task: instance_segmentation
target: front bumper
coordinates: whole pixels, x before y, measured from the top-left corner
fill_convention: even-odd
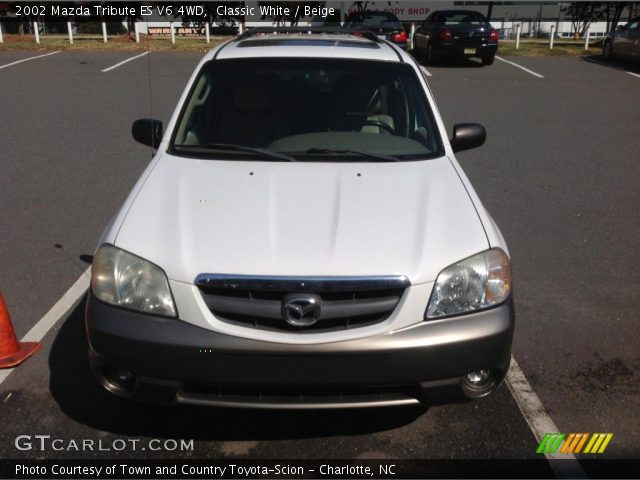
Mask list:
[[[90,348],[89,356],[93,369],[102,385],[114,394],[146,402],[165,404],[181,403],[256,408],[329,408],[446,403],[485,395],[493,391],[506,375],[510,360],[510,350],[514,326],[513,300],[492,309],[447,319],[429,321],[398,331],[361,339],[309,345],[274,343],[232,336],[201,328],[180,320],[163,318],[119,309],[98,301],[90,294],[86,305],[86,325]],[[462,380],[465,374],[482,369],[490,370],[494,376],[491,384],[481,390],[468,389]],[[128,371],[134,375],[126,384],[115,381],[113,371]]]

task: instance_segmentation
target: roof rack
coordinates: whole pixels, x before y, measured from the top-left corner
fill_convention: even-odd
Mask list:
[[[241,40],[259,35],[272,34],[318,34],[322,33],[327,34],[345,35],[358,36],[377,43],[382,43],[382,40],[369,30],[337,27],[276,27],[248,27],[242,34],[238,36],[236,40]]]

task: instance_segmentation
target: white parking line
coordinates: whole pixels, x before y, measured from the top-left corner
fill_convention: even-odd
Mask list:
[[[62,318],[77,305],[84,295],[90,283],[90,266],[76,281],[57,303],[41,318],[21,340],[21,342],[34,342],[41,341],[50,329]],[[0,385],[9,377],[9,375],[13,372],[14,368],[0,370]]]
[[[640,78],[640,74],[638,74],[628,71],[625,72],[633,76]]]
[[[19,60],[8,64],[2,65],[1,64],[0,69],[3,69],[20,63],[45,57],[60,53],[60,51],[55,51],[50,53],[31,57]]]
[[[538,442],[542,441],[546,433],[559,433],[558,429],[542,404],[538,396],[530,385],[515,359],[512,357],[506,380],[507,386]],[[550,453],[545,455],[558,478],[587,478],[579,463],[573,454]]]
[[[143,53],[132,57],[118,63],[112,66],[105,69],[101,70],[101,72],[107,72],[116,68],[131,61],[146,55],[150,52],[148,51],[147,51]]]
[[[511,61],[509,61],[501,57],[496,55],[495,58],[501,61],[512,65],[525,71],[530,74],[539,78],[544,78],[544,76],[537,73],[523,66]]]
[[[432,77],[432,74],[423,66],[420,67],[423,72],[426,76],[431,77]]]

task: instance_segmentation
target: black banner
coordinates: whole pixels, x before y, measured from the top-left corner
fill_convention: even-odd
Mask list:
[[[226,22],[250,17],[254,21],[263,21],[270,25],[272,21],[283,21],[290,22],[318,15],[330,18],[338,14],[335,7],[318,6],[321,2],[314,0],[289,5],[285,2],[253,2],[249,4],[240,1],[236,2],[211,1],[207,0],[199,1],[154,2],[146,1],[131,2],[115,1],[32,1],[4,2],[0,1],[0,22],[26,22],[31,21],[62,22],[71,21],[75,23],[100,21],[111,22],[121,22],[126,20],[149,21],[185,19],[191,22],[205,21],[214,22]]]
[[[391,478],[406,479],[429,478],[555,478],[558,469],[553,463],[570,462],[563,460],[549,461],[542,458],[525,460],[342,460],[230,460],[178,459],[174,460],[108,459],[92,460],[88,459],[36,460],[0,459],[0,479],[144,479],[148,478],[169,479],[203,479],[207,478],[226,479],[266,478],[285,479],[387,479]],[[588,478],[637,478],[640,474],[640,460],[624,460],[588,459],[580,461],[580,465]]]

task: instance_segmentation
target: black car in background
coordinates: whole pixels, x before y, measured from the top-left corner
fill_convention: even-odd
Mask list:
[[[402,24],[394,14],[381,11],[366,11],[354,13],[347,17],[344,26],[348,28],[367,30],[372,32],[381,38],[389,41],[405,49],[407,48],[408,35]]]
[[[476,57],[481,59],[484,65],[489,65],[493,63],[498,46],[498,31],[494,29],[486,18],[479,12],[467,10],[438,10],[428,15],[424,22],[416,28],[413,41],[415,55],[424,55],[429,63],[434,63],[438,60],[445,57],[456,58]]]
[[[602,50],[602,56],[606,61],[614,57],[623,59],[640,61],[640,16],[632,20],[623,26],[619,26],[616,30],[609,32],[604,38]]]

